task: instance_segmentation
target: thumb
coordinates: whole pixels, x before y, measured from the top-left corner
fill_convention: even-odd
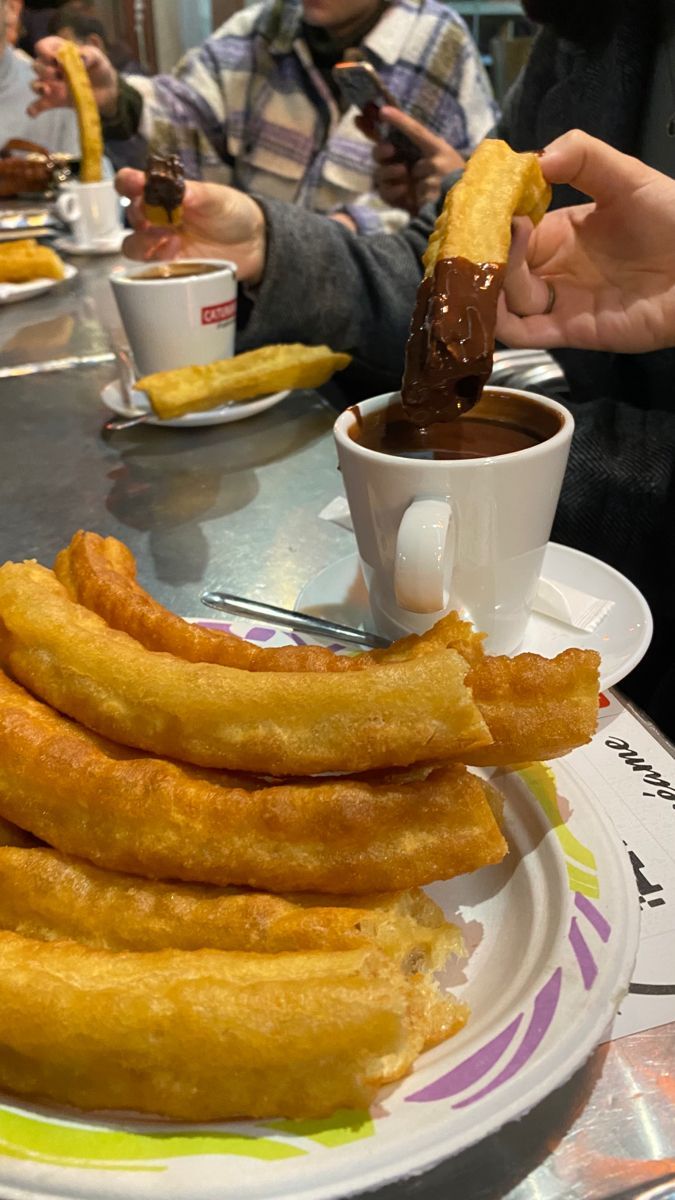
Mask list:
[[[61,48],[66,44],[64,39],[53,35],[42,38],[35,45],[35,56],[38,61],[52,65],[58,65],[57,55]]]
[[[572,130],[559,137],[546,148],[540,160],[543,174],[549,183],[568,184],[600,203],[616,199],[617,191],[624,194],[648,182],[655,173],[638,160],[621,153],[605,143],[579,130]]]
[[[142,171],[129,168],[124,168],[119,171],[115,177],[115,185],[117,192],[121,195],[133,200],[142,195],[145,183],[145,176]]]
[[[235,190],[218,184],[203,181],[187,180],[183,202],[184,211],[194,217],[206,220],[219,220],[228,217],[233,206],[233,202],[237,194]]]
[[[385,105],[380,109],[379,119],[405,134],[423,151],[435,150],[442,139],[430,131],[426,127],[403,111],[391,105]]]

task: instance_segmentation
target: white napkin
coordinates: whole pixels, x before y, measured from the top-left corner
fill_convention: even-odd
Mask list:
[[[534,611],[540,614],[557,620],[573,628],[589,633],[594,632],[613,607],[615,601],[596,597],[561,582],[540,578],[533,606]],[[327,504],[319,514],[319,518],[329,521],[353,532],[352,520],[346,498],[338,496]]]

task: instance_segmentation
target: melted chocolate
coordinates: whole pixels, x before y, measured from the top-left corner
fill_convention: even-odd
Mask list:
[[[505,421],[471,417],[418,427],[405,418],[401,412],[397,421],[395,414],[375,414],[374,419],[363,421],[349,434],[353,439],[366,448],[392,456],[434,461],[494,457],[528,448],[540,443],[542,439],[535,430]]]
[[[351,411],[355,419],[348,431],[351,439],[366,448],[385,455],[426,460],[441,460],[489,458],[520,451],[541,443],[558,433],[561,427],[561,420],[558,414],[544,407],[537,401],[520,394],[491,390],[484,393],[480,401],[471,412],[456,420],[431,423],[423,427],[416,426],[407,418],[400,401],[394,400],[384,409],[364,414],[358,404]]]
[[[151,155],[146,170],[147,179],[145,185],[143,199],[146,204],[163,208],[169,221],[174,210],[181,205],[185,191],[185,182],[182,164],[178,156],[174,155],[167,156]]]
[[[439,421],[450,421],[472,408],[479,398],[492,370],[498,297],[505,267],[495,264],[476,264],[460,257],[437,261],[432,277],[424,277],[419,287],[406,350],[406,362],[402,390],[403,408],[409,420],[420,427]]]

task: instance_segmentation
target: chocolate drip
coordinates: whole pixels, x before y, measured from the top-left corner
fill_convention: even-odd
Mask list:
[[[441,421],[450,421],[472,408],[479,398],[492,370],[496,322],[497,299],[503,282],[504,266],[490,263],[476,264],[460,257],[437,261],[433,276],[426,277],[419,286],[406,351],[406,362],[402,390],[403,409],[410,421],[419,426]]]
[[[147,177],[143,197],[145,204],[163,208],[169,221],[174,210],[178,208],[182,202],[185,191],[185,182],[182,164],[178,156],[174,155],[169,156],[151,155],[146,170]]]

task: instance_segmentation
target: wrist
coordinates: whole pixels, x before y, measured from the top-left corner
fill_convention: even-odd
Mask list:
[[[251,287],[257,287],[264,277],[267,249],[267,229],[264,211],[255,201],[250,201],[255,211],[253,232],[250,239],[251,247],[249,258],[249,265],[242,282]]]
[[[107,88],[100,104],[100,113],[104,120],[111,121],[118,117],[120,95],[119,76],[115,72],[114,79]]]

